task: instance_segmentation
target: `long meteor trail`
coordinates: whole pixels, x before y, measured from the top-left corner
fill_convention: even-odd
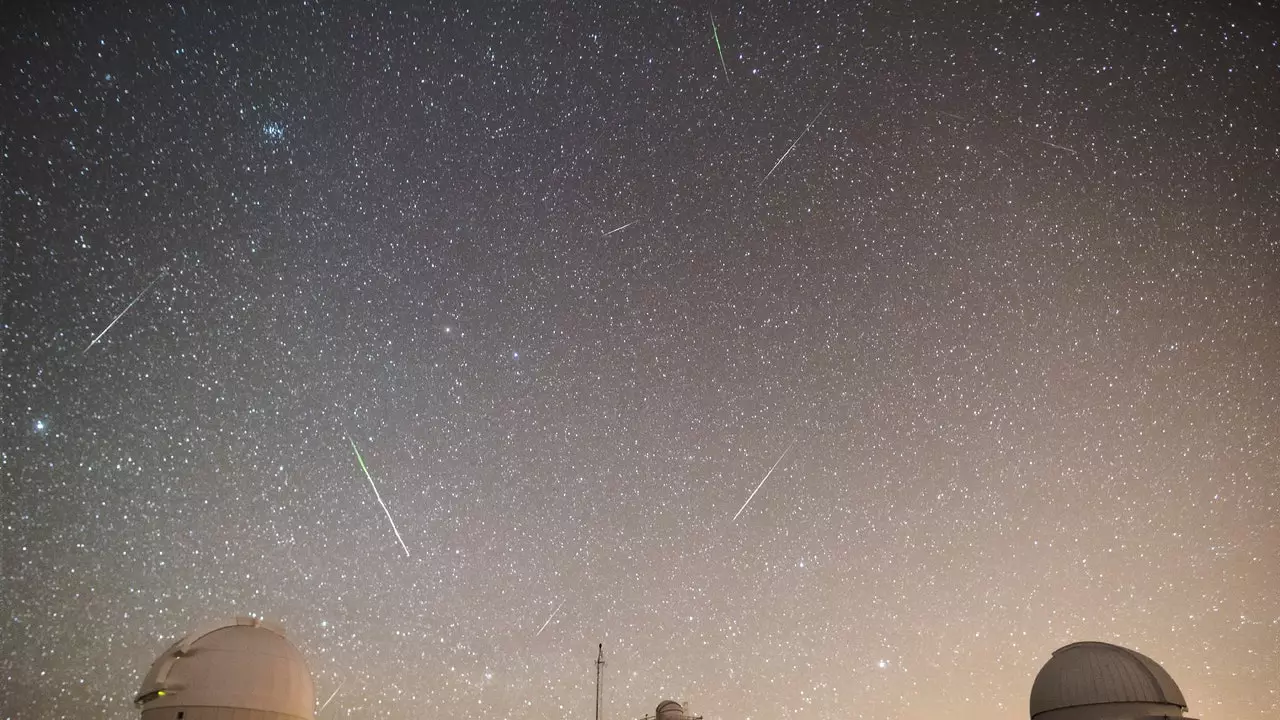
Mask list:
[[[407,557],[409,557],[410,553],[400,534],[388,509],[382,499],[378,490],[356,445],[352,439],[348,437],[350,443],[360,466],[369,482],[378,501],[387,517],[395,535],[402,547]]]
[[[86,353],[131,309],[157,282],[168,274],[168,269],[166,268],[154,279],[103,329],[89,344],[82,352],[82,356]]]
[[[729,77],[721,45],[718,36],[718,31],[715,23],[713,14],[709,13],[711,24],[713,31],[713,37],[719,56],[727,83],[729,82]]]
[[[832,101],[830,99],[815,116],[805,127],[804,129],[791,145],[778,160],[762,180],[758,183],[758,187],[768,180],[777,168],[795,148],[799,142],[830,105]]]
[[[558,613],[565,602],[562,600],[556,607],[548,618],[535,634],[535,637],[539,636],[545,629]]]
[[[794,440],[784,451],[768,472],[756,487],[730,522],[735,522],[758,492],[773,473],[795,444]]]

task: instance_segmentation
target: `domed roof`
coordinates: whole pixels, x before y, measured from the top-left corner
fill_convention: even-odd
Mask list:
[[[665,700],[657,705],[654,716],[654,720],[685,720],[686,716],[684,707],[679,702],[672,700]]]
[[[238,708],[279,714],[285,718],[312,720],[314,711],[314,686],[304,658],[280,630],[266,627],[258,619],[237,618],[233,624],[223,624],[191,634],[169,648],[157,659],[144,679],[135,703],[142,709],[144,718],[156,709],[194,707]]]
[[[1181,710],[1187,709],[1185,699],[1170,675],[1154,661],[1138,652],[1104,642],[1078,642],[1058,649],[1035,677],[1030,698],[1030,714],[1032,718],[1059,709],[1088,705],[1115,703],[1144,703],[1175,706]]]

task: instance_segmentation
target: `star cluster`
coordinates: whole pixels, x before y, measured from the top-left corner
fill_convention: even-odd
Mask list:
[[[1261,4],[1040,2],[329,3],[293,2],[58,4],[6,20],[0,380],[3,717],[130,718],[142,673],[171,640],[210,621],[249,613],[282,623],[310,662],[320,700],[342,685],[324,717],[397,719],[464,714],[511,720],[592,717],[596,643],[605,644],[605,717],[634,720],[673,696],[710,720],[1024,718],[1031,680],[1054,648],[1079,639],[1117,642],[1156,658],[1178,681],[1196,717],[1263,720],[1280,710],[1280,81],[1280,30]]]

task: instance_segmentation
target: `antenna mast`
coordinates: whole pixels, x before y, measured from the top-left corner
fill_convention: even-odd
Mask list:
[[[598,647],[598,656],[596,662],[596,687],[595,710],[595,720],[601,720],[602,674],[603,667],[605,663],[603,656],[603,646],[601,642]]]

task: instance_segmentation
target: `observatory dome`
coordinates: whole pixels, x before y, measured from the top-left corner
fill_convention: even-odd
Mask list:
[[[657,705],[654,716],[655,720],[684,720],[685,714],[683,706],[679,702],[672,700],[666,700]]]
[[[1030,698],[1030,717],[1034,720],[1126,720],[1130,718],[1164,717],[1182,718],[1186,705],[1183,695],[1171,677],[1158,663],[1137,652],[1104,642],[1078,642],[1058,649],[1035,677]]]
[[[237,618],[232,624],[223,623],[190,634],[166,650],[154,663],[144,679],[135,703],[142,711],[142,720],[199,720],[228,717],[247,720],[312,720],[314,711],[314,686],[304,658],[280,630],[266,626],[254,618]]]

